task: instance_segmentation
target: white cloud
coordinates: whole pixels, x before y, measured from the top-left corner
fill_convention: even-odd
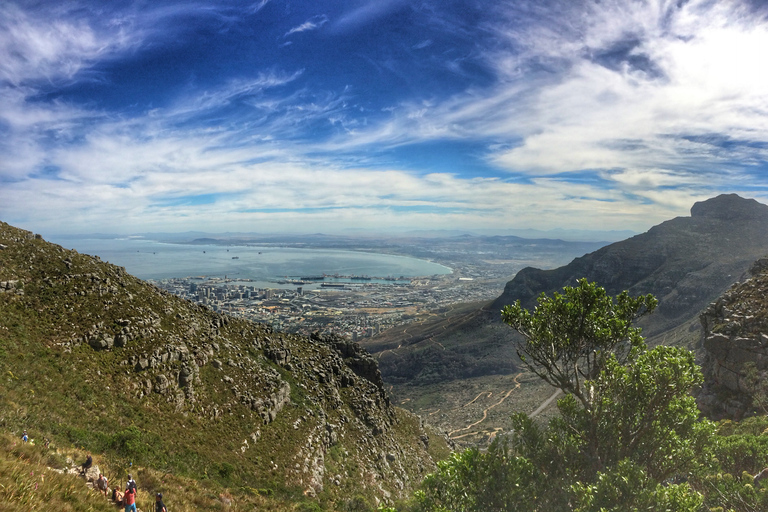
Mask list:
[[[314,16],[305,22],[300,25],[290,29],[283,37],[287,37],[293,34],[308,31],[315,30],[321,27],[329,21],[329,19],[325,14]]]
[[[41,231],[61,230],[61,212],[68,211],[68,231],[134,231],[146,229],[166,229],[254,230],[254,224],[268,221],[269,229],[337,231],[346,227],[409,228],[425,227],[506,229],[512,226],[546,228],[555,225],[566,227],[588,226],[606,229],[643,229],[642,223],[667,218],[670,208],[622,202],[622,193],[584,184],[574,184],[555,179],[541,179],[528,183],[510,183],[494,178],[465,179],[445,172],[419,176],[404,170],[341,169],[330,164],[298,159],[291,152],[270,151],[269,144],[250,146],[237,151],[217,147],[216,137],[180,137],[152,131],[152,139],[116,135],[124,127],[116,125],[110,133],[92,133],[83,147],[62,147],[54,158],[61,167],[60,180],[30,179],[8,185],[1,193],[5,213],[35,211],[34,229]],[[185,199],[203,195],[222,195],[222,200],[208,204],[183,206]]]
[[[687,169],[694,174],[703,166],[720,167],[723,173],[731,172],[734,164],[764,163],[768,154],[759,143],[768,141],[768,64],[764,49],[768,47],[768,20],[750,14],[738,2],[711,2],[703,0],[684,3],[657,1],[626,2],[616,0],[597,3],[560,5],[564,8],[539,10],[535,4],[528,5],[536,23],[526,23],[517,1],[509,9],[509,18],[495,26],[502,46],[487,53],[486,61],[497,72],[498,84],[484,89],[473,88],[445,100],[400,104],[388,122],[355,131],[354,137],[340,137],[327,147],[348,149],[379,145],[384,147],[437,139],[492,139],[490,161],[508,171],[536,176],[594,169],[655,168]],[[736,143],[727,147],[696,142],[695,137],[713,135]]]
[[[689,2],[681,8],[661,2],[631,2],[629,11],[619,10],[625,3],[607,2],[595,5],[580,32],[584,42],[580,49],[567,39],[559,45],[541,44],[549,54],[569,61],[568,68],[553,82],[544,84],[528,98],[530,105],[526,110],[513,109],[515,116],[500,120],[494,131],[507,129],[520,134],[525,139],[521,145],[496,156],[497,163],[517,172],[564,172],[583,169],[643,166],[654,167],[692,162],[700,156],[683,136],[714,133],[752,141],[768,141],[768,75],[763,48],[768,47],[768,26],[763,19],[744,17],[744,11],[735,3]],[[610,69],[590,60],[589,48],[606,48],[630,36],[638,40],[634,54],[644,54],[660,70],[661,76],[650,75],[627,64],[617,69]],[[622,141],[638,141],[642,147],[629,148]],[[534,39],[531,51],[539,47],[539,39]],[[504,91],[497,91],[497,98],[504,98]]]
[[[29,11],[25,11],[10,3],[0,4],[0,53],[3,57],[0,61],[0,81],[5,81],[15,86],[21,85],[31,80],[46,80],[50,81],[71,80],[80,72],[98,59],[102,59],[116,51],[132,47],[136,43],[126,31],[119,27],[113,27],[108,31],[97,31],[84,20],[71,20],[63,16],[54,19],[39,17]]]

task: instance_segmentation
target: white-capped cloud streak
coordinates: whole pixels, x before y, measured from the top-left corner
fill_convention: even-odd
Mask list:
[[[316,15],[311,18],[300,25],[292,28],[287,32],[284,37],[287,37],[293,34],[309,31],[316,30],[321,27],[329,21],[328,17],[325,15]]]

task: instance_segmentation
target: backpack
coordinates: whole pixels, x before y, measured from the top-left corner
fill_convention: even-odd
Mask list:
[[[136,483],[135,480],[131,480],[129,481],[128,482],[128,488],[135,492],[137,489]]]

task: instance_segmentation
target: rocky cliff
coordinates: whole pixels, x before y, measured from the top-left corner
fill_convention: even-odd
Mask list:
[[[758,412],[761,406],[755,399],[758,394],[765,391],[765,384],[768,379],[768,259],[760,259],[752,267],[749,278],[736,284],[704,310],[700,317],[703,330],[703,341],[704,357],[702,368],[706,380],[697,398],[699,406],[704,414],[715,419],[727,418],[736,419]]]
[[[420,419],[390,405],[376,362],[357,344],[339,338],[305,337],[272,331],[269,327],[220,314],[170,295],[132,276],[122,268],[49,243],[31,233],[0,223],[0,372],[4,377],[0,402],[0,426],[36,429],[36,436],[68,441],[112,456],[203,478],[215,478],[227,485],[270,492],[301,493],[334,502],[359,494],[377,502],[402,496],[434,466],[433,455],[446,455],[445,438],[421,424]]]

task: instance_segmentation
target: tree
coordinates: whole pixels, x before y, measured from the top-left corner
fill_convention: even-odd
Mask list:
[[[580,447],[582,474],[584,479],[590,479],[594,473],[613,467],[625,460],[629,460],[644,470],[652,481],[659,482],[688,472],[712,431],[711,423],[699,421],[699,412],[690,390],[702,381],[702,376],[691,351],[673,347],[659,346],[641,354],[629,364],[621,365],[613,358],[607,358],[604,369],[592,383],[592,409],[583,408],[570,394],[558,403],[561,415],[552,425],[555,430],[569,436],[572,445]]]
[[[527,368],[567,395],[558,401],[559,414],[544,428],[520,412],[512,417],[513,434],[506,440],[497,438],[486,454],[469,450],[441,464],[439,471],[428,478],[417,498],[419,510],[437,511],[514,510],[576,510],[581,512],[651,510],[699,511],[704,497],[684,480],[705,465],[701,463],[709,450],[704,449],[714,430],[711,422],[698,420],[698,409],[689,391],[704,379],[690,351],[661,345],[649,351],[638,329],[631,324],[639,317],[654,310],[658,302],[650,295],[631,298],[626,291],[612,299],[602,288],[582,278],[576,287],[567,287],[550,297],[542,294],[532,314],[516,303],[503,309],[503,319],[523,336],[516,349]]]
[[[646,347],[639,329],[631,325],[638,318],[653,311],[658,302],[652,295],[631,298],[626,290],[617,296],[615,302],[602,287],[585,279],[579,279],[577,287],[565,287],[562,294],[555,292],[551,298],[542,293],[533,314],[523,308],[518,301],[502,309],[502,319],[524,337],[524,342],[518,345],[517,354],[526,367],[548,383],[579,400],[586,409],[591,409],[594,396],[586,381],[595,378],[604,367],[609,357],[614,357],[620,365],[624,365],[636,357]]]
[[[561,415],[551,426],[556,437],[567,438],[571,448],[578,446],[582,458],[583,477],[589,478],[627,458],[640,467],[655,481],[659,482],[684,469],[701,437],[702,424],[697,421],[698,409],[689,391],[704,379],[691,351],[661,346],[648,351],[640,329],[632,325],[638,317],[653,312],[658,302],[651,294],[632,298],[625,290],[613,299],[597,284],[581,279],[576,287],[565,287],[562,294],[556,292],[551,298],[542,293],[532,314],[517,303],[502,310],[503,320],[524,336],[518,346],[518,353],[525,365],[548,383],[562,390],[566,395],[558,404]]]

